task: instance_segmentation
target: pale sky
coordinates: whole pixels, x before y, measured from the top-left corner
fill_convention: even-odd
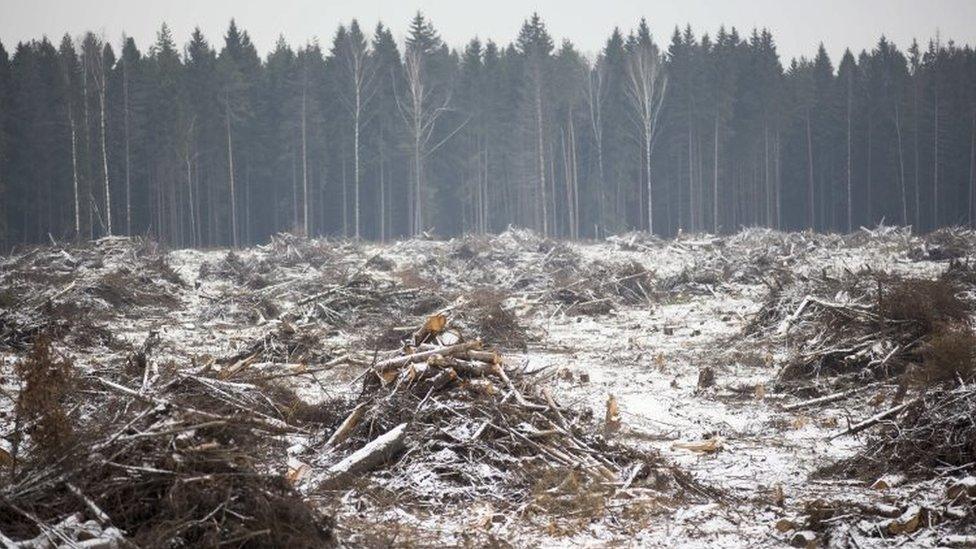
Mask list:
[[[505,45],[514,38],[522,21],[534,11],[540,12],[557,43],[568,37],[586,54],[598,51],[615,25],[626,31],[635,26],[640,17],[646,16],[657,41],[666,44],[675,25],[691,24],[699,36],[704,30],[714,35],[719,25],[736,26],[745,35],[754,27],[767,27],[772,30],[785,65],[795,55],[813,56],[820,41],[825,43],[835,64],[846,46],[856,52],[873,46],[883,33],[904,49],[916,37],[922,44],[939,32],[943,40],[953,39],[958,43],[976,44],[976,0],[683,0],[536,0],[532,1],[506,0],[204,0],[0,0],[0,40],[11,53],[17,42],[46,35],[56,42],[67,31],[74,36],[91,29],[118,45],[123,31],[134,37],[144,52],[163,21],[169,24],[181,48],[195,26],[199,26],[211,42],[219,45],[231,16],[250,34],[263,57],[281,33],[294,46],[316,38],[326,45],[338,24],[357,17],[364,29],[372,29],[380,19],[393,30],[395,37],[402,38],[411,17],[418,9],[426,13],[449,46],[461,46],[473,37],[491,38]]]

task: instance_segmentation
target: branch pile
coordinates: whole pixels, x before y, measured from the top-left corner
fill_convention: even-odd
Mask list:
[[[465,339],[457,330],[448,329],[446,316],[433,315],[414,333],[404,348],[382,356],[365,373],[363,392],[344,420],[325,442],[303,449],[297,458],[322,474],[312,474],[306,482],[310,489],[340,490],[360,485],[363,474],[371,473],[384,489],[396,493],[399,500],[410,497],[421,503],[445,505],[487,498],[503,508],[528,510],[539,503],[535,492],[542,477],[573,480],[593,494],[623,496],[628,491],[651,490],[662,497],[676,497],[680,492],[695,497],[715,495],[653,453],[640,453],[608,442],[587,413],[558,404],[544,385],[545,375],[508,365],[497,352],[487,349],[480,339]]]
[[[4,439],[14,441],[0,462],[0,540],[6,547],[31,548],[60,546],[109,547],[137,546],[154,547],[234,545],[240,547],[320,547],[334,544],[331,520],[307,503],[292,487],[286,473],[284,437],[327,428],[336,418],[331,402],[317,406],[305,405],[284,389],[220,379],[209,367],[148,369],[138,374],[119,372],[82,373],[73,370],[41,337],[18,368],[23,386],[15,398],[13,432],[3,432]]]

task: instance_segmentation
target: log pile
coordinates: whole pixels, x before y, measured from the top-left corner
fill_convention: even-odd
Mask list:
[[[504,508],[531,506],[538,479],[548,473],[572,474],[597,494],[623,497],[627,490],[642,490],[652,486],[671,497],[682,491],[690,497],[711,497],[715,495],[653,453],[641,453],[606,441],[587,413],[559,404],[543,384],[547,374],[513,367],[479,339],[466,339],[450,327],[442,315],[433,315],[411,335],[404,348],[373,363],[364,374],[362,394],[338,428],[321,444],[303,448],[297,460],[324,474],[311,474],[305,484],[311,490],[343,490],[351,487],[369,471],[388,490],[429,505],[489,499]]]

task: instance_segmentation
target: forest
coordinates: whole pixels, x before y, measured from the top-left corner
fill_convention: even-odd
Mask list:
[[[46,37],[0,48],[0,250],[57,239],[84,240],[109,235],[146,235],[173,247],[246,246],[280,233],[386,240],[412,236],[493,233],[518,225],[558,239],[595,238],[634,229],[668,237],[683,232],[729,233],[750,225],[837,233],[881,223],[912,226],[919,232],[976,220],[976,55],[972,47],[937,38],[902,50],[882,36],[871,51],[848,52],[832,61],[822,44],[811,58],[781,60],[770,31],[726,29],[704,35],[676,27],[671,37],[653,37],[643,19],[631,30],[613,29],[600,52],[588,57],[568,41],[556,45],[539,14],[526,19],[511,44],[474,38],[460,49],[443,42],[432,22],[418,12],[400,45],[387,25],[365,30],[354,20],[336,29],[329,44],[290,45],[283,39],[262,59],[246,31],[231,21],[225,35],[214,40],[197,29],[186,45],[178,45],[164,23],[154,44],[139,45],[129,36],[117,43],[91,32],[55,42]]]

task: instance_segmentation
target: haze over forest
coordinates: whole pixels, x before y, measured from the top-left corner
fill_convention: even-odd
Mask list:
[[[384,23],[366,30],[354,20],[338,28],[327,43],[290,44],[282,40],[262,58],[245,30],[231,21],[222,37],[195,32],[185,45],[163,24],[153,44],[108,41],[94,33],[0,45],[0,248],[59,239],[85,239],[112,234],[149,234],[172,246],[236,246],[262,242],[278,231],[387,240],[430,232],[442,235],[495,232],[514,224],[561,238],[589,238],[638,228],[664,236],[691,231],[730,232],[745,226],[844,231],[878,223],[909,224],[923,231],[946,225],[973,224],[976,214],[976,57],[972,47],[933,37],[901,49],[882,36],[870,50],[848,51],[833,60],[822,44],[813,57],[785,60],[776,52],[777,37],[765,29],[718,28],[705,35],[677,26],[672,36],[652,36],[645,20],[611,32],[597,56],[586,56],[569,41],[556,43],[541,16],[529,16],[512,42],[473,39],[461,49],[446,45],[433,22],[419,13],[409,23],[402,44]]]

